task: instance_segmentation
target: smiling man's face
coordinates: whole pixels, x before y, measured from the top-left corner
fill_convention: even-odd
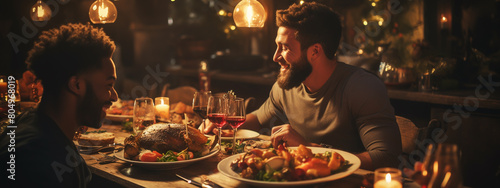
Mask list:
[[[298,86],[310,75],[312,71],[312,67],[308,61],[306,51],[302,51],[300,48],[300,43],[295,38],[296,30],[291,28],[283,27],[279,27],[275,41],[277,45],[277,48],[272,61],[279,63],[281,67],[277,82],[280,87],[284,89],[290,89]]]
[[[85,95],[81,101],[79,105],[78,112],[80,118],[79,122],[83,125],[95,128],[100,128],[102,125],[102,121],[106,115],[106,111],[118,97],[116,90],[114,88],[114,84],[116,80],[116,74],[115,67],[114,63],[111,58],[106,58],[102,60],[102,67],[90,73],[88,73],[86,81],[86,91]]]

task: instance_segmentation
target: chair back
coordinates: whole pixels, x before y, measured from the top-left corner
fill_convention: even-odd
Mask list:
[[[396,120],[401,134],[402,148],[402,150],[404,154],[410,154],[416,148],[416,144],[415,141],[418,137],[420,129],[410,120],[406,118],[400,116],[396,116]]]

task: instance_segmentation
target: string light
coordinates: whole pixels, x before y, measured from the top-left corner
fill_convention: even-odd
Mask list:
[[[33,21],[47,21],[51,18],[52,14],[52,12],[49,6],[45,3],[40,0],[39,0],[32,6],[31,10],[31,12],[30,14]]]
[[[116,21],[117,15],[117,10],[115,6],[111,1],[107,0],[97,0],[90,6],[89,13],[89,17],[93,24],[100,24],[113,23]]]

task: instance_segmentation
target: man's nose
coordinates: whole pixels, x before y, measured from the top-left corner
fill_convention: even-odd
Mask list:
[[[279,49],[277,48],[273,56],[273,60],[274,62],[278,62],[281,57],[281,54]]]
[[[111,101],[113,101],[113,102],[117,101],[118,97],[118,95],[114,87],[112,89],[111,97]]]

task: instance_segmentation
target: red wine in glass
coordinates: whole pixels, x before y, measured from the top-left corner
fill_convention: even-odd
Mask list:
[[[197,106],[199,107],[195,107],[194,106],[193,111],[197,114],[203,119],[207,119],[207,107],[201,107]]]
[[[234,128],[236,129],[237,128],[242,125],[245,121],[245,117],[239,116],[229,116],[226,118],[226,122]]]
[[[219,127],[223,127],[221,126],[225,125],[226,121],[226,116],[225,114],[217,113],[211,113],[213,114],[208,114],[208,118],[211,122],[216,124]]]

